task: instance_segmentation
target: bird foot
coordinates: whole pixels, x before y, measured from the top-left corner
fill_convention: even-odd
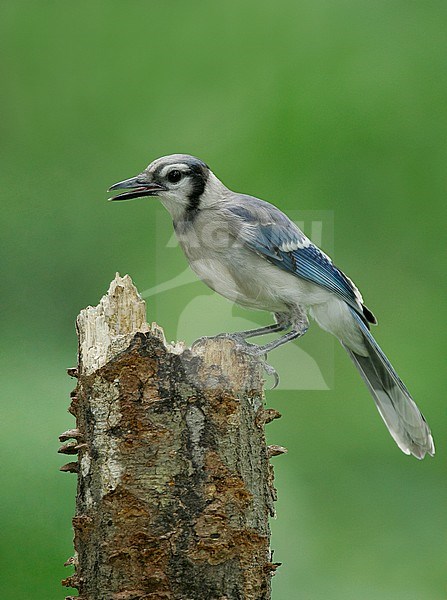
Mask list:
[[[275,368],[264,360],[262,363],[263,368],[266,374],[266,375],[271,376],[274,378],[274,382],[270,390],[277,388],[280,382],[280,378],[278,373]]]
[[[276,369],[271,365],[267,363],[267,354],[263,347],[255,344],[248,343],[242,334],[235,332],[237,333],[224,333],[213,336],[204,336],[198,339],[193,343],[192,347],[205,340],[213,340],[222,339],[231,340],[235,342],[237,348],[243,352],[249,355],[260,359],[265,374],[274,378],[274,385],[269,389],[274,389],[279,385],[280,379]]]
[[[242,334],[236,333],[222,333],[214,336],[203,336],[199,338],[193,342],[192,347],[204,341],[209,340],[216,340],[223,339],[235,341],[236,345],[244,346],[246,343],[244,338]]]
[[[262,347],[252,344],[248,343],[244,340],[242,344],[237,344],[237,347],[243,352],[259,359],[263,369],[266,375],[274,377],[274,382],[272,387],[269,389],[273,390],[279,385],[280,381],[279,375],[275,368],[271,365],[267,363],[267,354]]]

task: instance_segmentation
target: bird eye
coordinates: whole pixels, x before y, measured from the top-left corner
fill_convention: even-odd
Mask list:
[[[177,183],[182,178],[182,174],[181,171],[177,170],[173,170],[169,172],[167,176],[168,181],[172,183]]]

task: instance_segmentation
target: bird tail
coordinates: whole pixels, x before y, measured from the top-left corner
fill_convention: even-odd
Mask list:
[[[434,442],[427,422],[415,403],[406,387],[399,377],[361,318],[354,310],[350,309],[362,334],[367,353],[365,357],[349,349],[342,341],[343,345],[356,366],[374,398],[375,404],[391,435],[401,450],[406,454],[411,454],[421,460],[427,453],[432,456],[435,454]]]

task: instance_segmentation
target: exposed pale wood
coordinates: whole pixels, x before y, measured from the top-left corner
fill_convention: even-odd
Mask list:
[[[96,307],[88,307],[82,310],[77,320],[77,326],[79,345],[79,367],[78,372],[87,375],[102,367],[112,358],[127,348],[133,336],[138,332],[145,332],[149,330],[146,320],[146,310],[145,303],[139,295],[129,276],[120,277],[118,273],[111,283],[108,292]]]

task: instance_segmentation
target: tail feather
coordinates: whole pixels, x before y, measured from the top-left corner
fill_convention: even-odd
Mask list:
[[[361,319],[356,313],[351,311],[362,333],[368,356],[361,356],[350,349],[342,343],[356,366],[374,398],[377,408],[392,436],[401,450],[407,454],[411,454],[421,460],[427,453],[433,457],[435,450],[433,440],[429,427],[424,417],[413,400],[410,394],[385,355]]]

